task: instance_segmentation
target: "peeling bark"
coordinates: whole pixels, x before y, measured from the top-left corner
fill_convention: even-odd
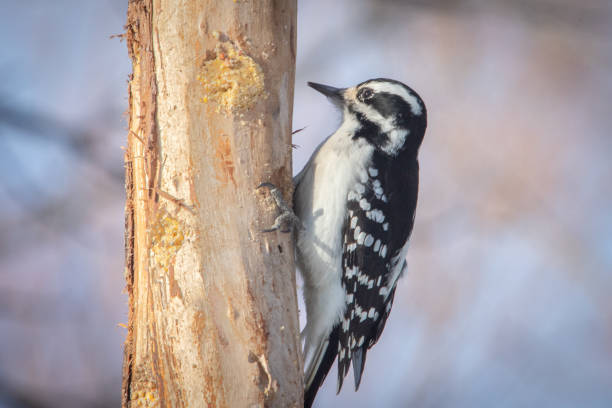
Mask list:
[[[137,406],[279,407],[302,406],[303,386],[292,243],[289,234],[259,232],[273,222],[276,210],[265,194],[254,190],[261,181],[269,181],[283,188],[288,199],[291,192],[291,124],[295,55],[296,1],[130,0],[126,37],[134,72],[129,85],[130,118],[126,156],[126,279],[129,298],[129,322],[124,354],[122,398],[124,407]]]

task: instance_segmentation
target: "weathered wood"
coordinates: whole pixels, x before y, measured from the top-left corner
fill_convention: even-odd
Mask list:
[[[123,371],[123,406],[222,407],[301,406],[303,386],[292,243],[289,234],[259,232],[274,221],[275,209],[265,192],[255,191],[260,181],[270,181],[283,188],[287,199],[291,193],[291,125],[295,56],[296,1],[131,0],[128,9],[127,41],[134,72],[129,85],[130,120],[126,156],[126,277],[129,296],[129,320]]]

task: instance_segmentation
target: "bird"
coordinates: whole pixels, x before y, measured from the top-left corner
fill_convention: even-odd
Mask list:
[[[270,183],[262,183],[274,190],[275,199],[283,211],[272,230],[287,222],[294,225],[296,262],[303,279],[303,296],[306,307],[307,321],[302,333],[304,344],[304,408],[310,408],[336,358],[338,367],[337,394],[340,390],[352,363],[355,392],[359,388],[364,370],[367,352],[379,339],[391,310],[398,280],[407,268],[406,257],[409,239],[413,228],[417,204],[419,177],[418,153],[427,127],[427,112],[424,102],[415,91],[400,81],[376,77],[347,88],[338,88],[308,81],[309,86],[326,96],[342,113],[342,124],[318,146],[302,170],[294,177],[293,210],[282,203],[282,195]]]

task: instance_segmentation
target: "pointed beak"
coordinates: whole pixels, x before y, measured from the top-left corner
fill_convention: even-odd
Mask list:
[[[345,89],[341,88],[337,88],[330,86],[312,82],[308,82],[307,85],[316,90],[329,98],[333,102],[338,104],[343,102],[344,99],[343,96]]]

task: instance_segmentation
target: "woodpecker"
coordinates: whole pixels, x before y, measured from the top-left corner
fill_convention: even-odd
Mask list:
[[[378,341],[391,310],[398,280],[407,267],[405,258],[413,226],[417,202],[419,173],[418,152],[425,133],[427,117],[425,104],[415,91],[397,80],[378,78],[369,80],[348,88],[340,88],[309,82],[309,86],[320,92],[342,111],[343,119],[339,128],[319,145],[303,169],[294,179],[293,214],[288,214],[286,204],[273,229],[285,222],[295,223],[296,261],[304,281],[303,292],[308,321],[303,331],[305,366],[305,408],[311,407],[317,392],[334,362],[338,361],[337,393],[341,388],[352,362],[356,392],[359,388],[368,350]],[[282,210],[281,196],[276,188],[266,183],[272,189]]]

